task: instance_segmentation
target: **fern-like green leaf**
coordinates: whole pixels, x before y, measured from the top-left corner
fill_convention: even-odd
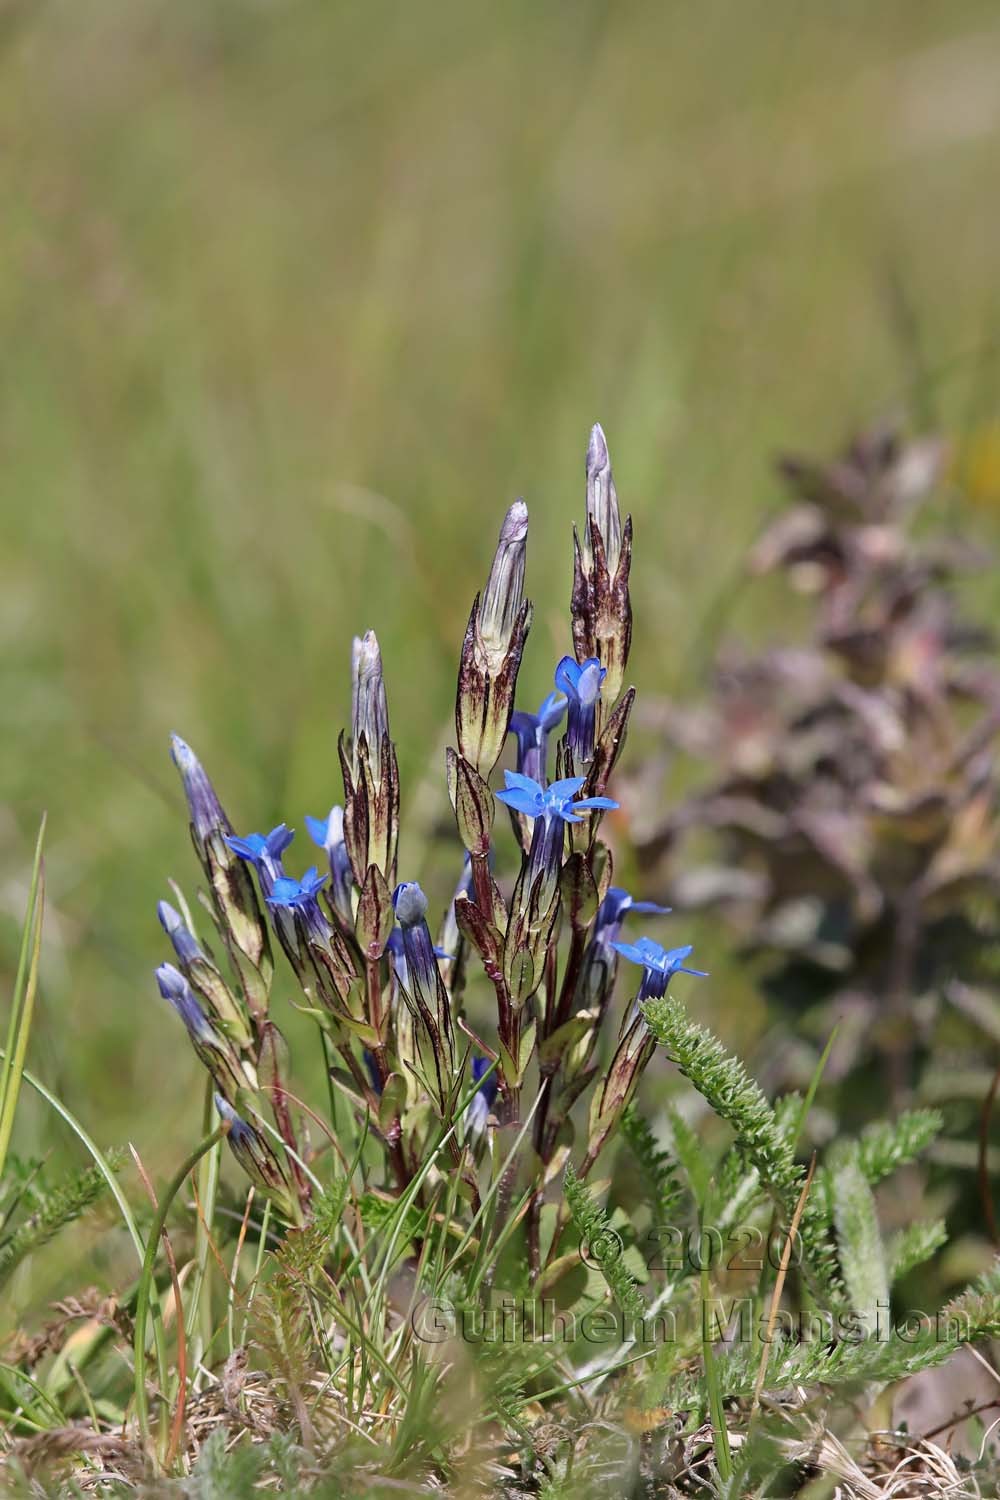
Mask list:
[[[917,1109],[903,1112],[894,1121],[874,1123],[863,1131],[858,1142],[858,1164],[869,1184],[876,1185],[900,1166],[913,1161],[929,1146],[943,1128],[943,1117],[936,1109]]]
[[[646,1310],[636,1282],[626,1267],[620,1251],[620,1238],[610,1225],[607,1215],[594,1201],[588,1189],[578,1178],[571,1163],[567,1163],[564,1176],[564,1187],[570,1214],[581,1239],[591,1247],[591,1263],[597,1265],[625,1318],[633,1322],[643,1318]]]
[[[851,1304],[869,1334],[876,1332],[879,1309],[889,1312],[889,1284],[886,1269],[885,1254],[872,1190],[860,1166],[858,1146],[846,1144],[836,1150],[830,1170],[834,1218],[839,1248],[841,1270]]]
[[[645,1117],[630,1104],[621,1117],[622,1132],[639,1166],[647,1193],[653,1209],[654,1223],[661,1226],[671,1225],[676,1220],[682,1192],[677,1170],[677,1163],[665,1149],[659,1145]]]
[[[890,1237],[886,1244],[886,1263],[891,1286],[916,1266],[925,1262],[947,1242],[947,1230],[943,1219],[929,1221],[917,1221]]]
[[[711,1106],[734,1130],[738,1143],[780,1205],[787,1222],[796,1210],[805,1175],[765,1096],[739,1060],[727,1053],[720,1041],[706,1029],[693,1023],[681,1003],[669,998],[648,1002],[643,1008],[652,1033]],[[812,1197],[806,1202],[799,1226],[803,1270],[818,1300],[834,1307],[844,1302],[844,1290],[837,1271],[834,1249],[828,1231],[829,1219]]]
[[[30,1212],[0,1244],[0,1286],[26,1257],[50,1241],[64,1229],[81,1218],[107,1191],[107,1181],[96,1166],[91,1165],[52,1188],[40,1192],[37,1188],[32,1191]],[[118,1171],[124,1158],[122,1153],[108,1154],[113,1169]]]

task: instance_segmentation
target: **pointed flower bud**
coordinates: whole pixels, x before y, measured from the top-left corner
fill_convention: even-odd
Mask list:
[[[186,966],[197,960],[204,960],[206,956],[197,940],[185,925],[181,916],[168,902],[162,900],[158,903],[157,912],[158,918],[165,932],[170,939],[180,964]]]
[[[532,608],[523,596],[528,510],[520,499],[507,512],[485,590],[474,602],[463,645],[456,704],[456,727],[461,755],[485,778],[499,759],[510,722],[518,673]]]
[[[579,665],[571,656],[564,656],[557,665],[555,673],[555,684],[566,696],[569,708],[568,725],[568,738],[575,765],[586,765],[593,759],[597,710],[601,697],[601,686],[608,673],[597,657],[590,657]]]
[[[380,649],[374,631],[368,631],[363,637],[354,639],[352,654],[352,726],[350,738],[342,734],[339,749],[345,792],[343,835],[355,882],[361,888],[370,865],[375,864],[391,887],[395,877],[399,808],[398,763],[390,732]]]
[[[296,1223],[300,1217],[292,1184],[277,1154],[265,1135],[241,1117],[221,1094],[215,1094],[215,1106],[225,1127],[228,1141],[234,1156],[251,1182],[274,1202],[282,1216]]]
[[[273,968],[267,929],[249,873],[228,842],[233,830],[207,775],[191,748],[176,734],[171,739],[171,755],[180,773],[189,809],[192,839],[210,885],[216,913],[231,942],[230,947],[253,1010],[261,1013],[267,1005]]]
[[[355,637],[352,646],[352,762],[355,778],[359,770],[358,752],[362,739],[367,745],[377,785],[379,770],[380,751],[383,739],[389,735],[388,712],[380,648],[375,632],[369,629],[363,637]]]
[[[587,514],[582,541],[574,531],[575,558],[571,606],[575,659],[583,665],[596,656],[608,674],[603,694],[604,706],[610,710],[621,692],[631,643],[632,618],[628,582],[631,560],[631,519],[622,526],[606,440],[599,424],[592,429],[587,455]]]
[[[600,424],[593,424],[589,440],[586,460],[587,546],[593,528],[597,527],[603,542],[608,573],[613,575],[617,568],[621,550],[622,538],[621,518],[608,448],[604,432]]]
[[[220,833],[224,836],[232,832],[232,828],[212,785],[198,758],[184,740],[174,733],[171,737],[171,756],[180,773],[190,813],[192,836],[200,858],[204,864],[206,847],[212,836]]]
[[[482,598],[479,620],[479,637],[488,668],[495,673],[500,670],[512,640],[523,601],[526,543],[528,528],[528,510],[523,500],[517,500],[509,509],[504,520],[489,577]]]
[[[413,1018],[417,1059],[426,1085],[442,1117],[446,1113],[452,1088],[455,1062],[450,999],[441,978],[426,917],[427,901],[418,883],[407,882],[399,885],[393,893],[393,903],[400,930],[404,963],[396,967],[396,977]]]
[[[213,1018],[229,1038],[242,1048],[248,1047],[252,1041],[253,1031],[244,1006],[233,993],[220,972],[185,924],[180,914],[167,901],[160,901],[157,911],[160,922],[171,942],[185,978],[207,1006]]]
[[[210,1073],[218,1089],[229,1098],[235,1099],[240,1088],[256,1085],[256,1078],[244,1069],[232,1044],[209,1020],[184,975],[173,964],[163,963],[156,969],[156,978],[161,994],[171,1005],[184,1023],[192,1045],[200,1060]]]

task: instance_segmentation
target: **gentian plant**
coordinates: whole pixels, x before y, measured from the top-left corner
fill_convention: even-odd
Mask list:
[[[175,907],[161,902],[160,917],[176,960],[156,971],[160,990],[179,1013],[199,1058],[211,1075],[219,1115],[241,1166],[289,1224],[306,1223],[313,1193],[301,1113],[292,1102],[287,1049],[272,1011],[275,948],[281,949],[321,1034],[330,1082],[384,1153],[386,1192],[406,1193],[443,1132],[447,1151],[421,1192],[432,1195],[441,1172],[453,1171],[473,1212],[494,1173],[501,1173],[498,1215],[505,1218],[516,1190],[531,1187],[523,1209],[532,1277],[542,1270],[541,1219],[546,1197],[582,1128],[584,1178],[632,1097],[655,1048],[636,1001],[663,994],[671,973],[699,973],[684,964],[689,947],[666,953],[649,939],[619,943],[626,915],[662,912],[613,885],[613,858],[601,835],[602,816],[619,805],[608,791],[625,739],[635,691],[624,688],[631,636],[631,522],[622,523],[604,434],[595,426],[586,455],[586,521],[577,542],[568,637],[576,651],[554,664],[553,690],[535,713],[515,708],[518,674],[533,614],[524,592],[529,513],[521,500],[507,511],[485,587],[473,602],[459,663],[454,748],[447,753],[446,778],[464,859],[455,856],[454,898],[432,937],[425,895],[407,873],[398,845],[400,789],[381,654],[374,631],[355,640],[352,653],[352,723],[339,742],[344,801],[305,825],[324,859],[297,877],[285,868],[294,834],[284,822],[267,833],[235,833],[209,777],[188,745],[176,736],[171,749],[187,795],[194,846],[203,868],[216,960]],[[644,966],[634,996],[613,1015],[618,953]],[[472,1023],[465,1003],[478,987],[492,994],[494,1018]],[[496,823],[500,804],[510,815],[510,836]],[[575,1106],[590,1093],[590,1119]],[[510,866],[515,855],[509,883],[492,873]],[[521,1140],[514,1154],[496,1142]]]

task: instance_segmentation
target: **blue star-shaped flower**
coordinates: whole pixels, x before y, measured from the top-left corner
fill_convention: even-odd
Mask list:
[[[233,851],[259,869],[263,867],[270,869],[277,867],[279,874],[281,857],[293,840],[295,834],[282,822],[274,828],[266,836],[259,833],[251,833],[245,837],[227,836],[226,842]]]
[[[706,971],[700,971],[685,965],[684,961],[692,951],[692,944],[668,950],[649,938],[641,937],[633,944],[616,942],[611,945],[621,956],[643,967],[645,971],[639,995],[639,999],[660,998],[665,994],[670,978],[676,973],[685,973],[698,977],[707,977]]]
[[[270,906],[297,910],[305,910],[315,905],[318,892],[330,877],[325,874],[320,876],[317,869],[314,865],[308,869],[299,881],[291,877],[283,876],[276,880],[267,901]]]
[[[552,783],[546,788],[529,776],[505,770],[506,789],[495,794],[504,804],[532,818],[560,819],[569,823],[580,822],[582,812],[599,809],[615,809],[620,805],[608,797],[591,797],[574,801],[574,797],[584,785],[585,777],[565,778]]]

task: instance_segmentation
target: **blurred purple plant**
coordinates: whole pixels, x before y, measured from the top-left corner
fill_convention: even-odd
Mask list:
[[[956,577],[980,561],[975,549],[954,534],[922,536],[915,527],[921,507],[943,478],[944,446],[932,439],[906,442],[891,428],[865,433],[829,465],[791,456],[779,464],[791,501],[749,553],[751,576],[778,572],[814,603],[807,643],[721,658],[711,698],[693,707],[666,706],[655,715],[671,748],[699,763],[701,784],[659,821],[643,814],[650,800],[625,796],[641,868],[648,883],[680,909],[719,908],[728,914],[748,954],[763,958],[766,981],[821,1036],[842,1021],[830,1077],[867,1058],[888,1066],[893,1092],[903,1096],[914,1083],[914,1048],[930,1042],[942,994],[985,976],[997,934],[1000,858],[995,740],[1000,724],[1000,675],[989,632],[965,617],[956,598]]]

